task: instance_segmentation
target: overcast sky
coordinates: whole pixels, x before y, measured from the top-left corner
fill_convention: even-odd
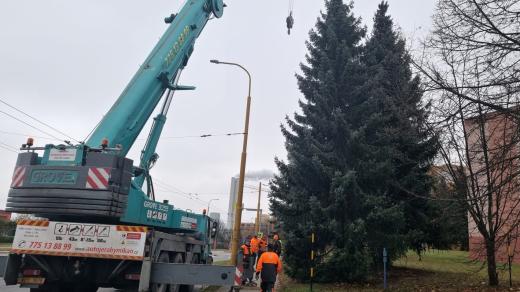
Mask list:
[[[222,218],[226,218],[230,180],[239,170],[242,136],[200,138],[186,137],[204,134],[223,134],[243,131],[245,100],[247,90],[246,75],[237,68],[208,63],[211,58],[242,63],[253,75],[253,96],[247,166],[248,171],[275,170],[274,157],[285,158],[284,140],[278,128],[286,115],[290,115],[298,109],[297,102],[301,97],[294,76],[306,53],[305,40],[324,6],[322,0],[294,0],[295,27],[290,36],[286,34],[285,19],[288,13],[288,0],[226,0],[227,6],[223,18],[210,21],[196,43],[195,50],[179,84],[197,86],[197,91],[176,93],[157,152],[161,156],[152,173],[156,179],[159,199],[169,199],[176,207],[198,211],[207,207],[207,201],[216,197],[221,200],[212,202],[211,211],[221,212]],[[164,17],[179,10],[184,1],[176,0],[137,1],[133,0],[99,0],[81,1],[59,0],[18,0],[0,2],[0,99],[22,109],[79,140],[83,140],[113,103],[165,30]],[[17,154],[4,148],[17,147],[25,141],[27,135],[36,136],[36,145],[42,145],[56,141],[40,138],[46,135],[9,117],[5,113],[31,121],[0,103],[0,191],[0,207],[4,206]],[[389,0],[390,12],[396,24],[409,39],[425,35],[429,29],[435,0]],[[357,0],[354,11],[369,28],[379,0]],[[255,206],[256,190],[246,187],[244,197],[246,207]],[[145,140],[140,139],[130,154],[135,160]],[[254,215],[245,213],[244,221],[251,221]],[[267,209],[267,198],[263,195],[263,209]]]

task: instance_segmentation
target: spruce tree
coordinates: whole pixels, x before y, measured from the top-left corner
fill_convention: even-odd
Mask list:
[[[352,4],[347,5],[341,0],[327,0],[326,11],[318,21],[315,30],[311,31],[306,64],[301,65],[303,75],[297,77],[299,87],[305,98],[300,102],[301,113],[287,120],[287,127],[281,127],[286,140],[287,162],[276,160],[279,173],[272,182],[270,195],[271,209],[281,224],[286,236],[285,260],[288,274],[299,279],[307,278],[309,265],[308,257],[310,249],[309,234],[315,231],[317,238],[319,281],[350,281],[364,279],[372,267],[381,262],[382,247],[387,247],[392,260],[399,257],[410,247],[418,247],[427,240],[428,223],[426,197],[429,193],[431,184],[427,173],[436,152],[436,140],[426,128],[427,110],[423,105],[419,79],[412,75],[410,57],[405,47],[405,42],[394,29],[392,19],[387,15],[388,3],[382,1],[374,18],[374,28],[365,45],[360,44],[366,34],[359,21],[352,13]]]
[[[363,87],[363,100],[357,107],[352,119],[358,132],[358,144],[363,150],[354,163],[357,176],[357,183],[363,191],[364,195],[363,209],[365,222],[369,231],[366,242],[376,263],[381,263],[382,248],[386,247],[393,259],[400,257],[409,248],[419,249],[423,243],[427,241],[428,220],[427,203],[425,197],[429,195],[431,184],[428,172],[436,152],[436,139],[426,127],[427,111],[423,104],[419,78],[412,74],[410,56],[405,47],[405,41],[394,28],[392,19],[387,13],[389,5],[382,0],[375,15],[372,33],[365,46],[362,62],[365,66],[365,83]]]
[[[326,5],[326,12],[318,19],[315,30],[311,31],[308,46],[307,64],[301,64],[302,75],[297,76],[299,87],[304,96],[304,100],[300,102],[301,114],[295,114],[294,119],[287,119],[287,127],[281,127],[286,140],[286,147],[288,154],[287,162],[277,160],[279,175],[272,181],[271,208],[274,214],[281,223],[285,234],[285,261],[289,275],[300,279],[308,277],[310,241],[311,230],[317,234],[316,248],[322,257],[318,259],[321,271],[318,275],[324,280],[351,280],[363,278],[366,274],[369,258],[364,249],[362,240],[366,233],[363,222],[358,222],[360,206],[360,200],[353,173],[349,168],[349,162],[355,154],[348,145],[350,138],[353,134],[347,118],[363,83],[363,67],[360,60],[362,50],[361,43],[366,31],[360,26],[360,20],[352,14],[352,5],[345,5],[342,0],[327,0]]]

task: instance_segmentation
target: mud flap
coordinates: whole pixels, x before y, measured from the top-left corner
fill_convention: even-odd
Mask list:
[[[16,285],[20,266],[21,264],[21,256],[16,254],[10,254],[7,256],[0,256],[0,271],[1,275],[0,276],[4,278],[6,285]]]

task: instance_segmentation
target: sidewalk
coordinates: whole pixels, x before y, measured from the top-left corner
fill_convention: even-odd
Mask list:
[[[256,283],[257,283],[257,287],[254,287],[244,286],[240,288],[240,292],[256,292],[260,291],[260,282],[256,280],[252,280]],[[230,287],[221,287],[216,291],[219,292],[228,292],[230,291]]]
[[[255,287],[249,287],[244,286],[240,288],[240,292],[256,292],[260,291],[260,281],[258,280],[252,280],[258,285]],[[228,286],[226,287],[221,287],[215,292],[228,292],[230,291],[230,287]],[[279,280],[278,280],[275,285],[275,289],[279,289],[280,284]]]
[[[240,292],[256,292],[260,291],[260,287],[242,287],[240,290]],[[228,287],[221,287],[216,291],[219,292],[229,292],[230,290],[230,288]]]

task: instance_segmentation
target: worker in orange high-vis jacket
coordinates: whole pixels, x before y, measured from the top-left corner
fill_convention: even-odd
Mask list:
[[[267,243],[266,236],[263,235],[263,233],[259,233],[258,235],[259,241],[259,256],[261,256],[261,254],[267,250]]]
[[[243,257],[243,268],[242,281],[242,285],[247,285],[254,282],[252,282],[254,272],[255,258],[251,251],[250,243],[246,241],[241,247],[241,249]]]
[[[259,240],[257,236],[255,235],[254,234],[250,241],[251,252],[254,254],[257,254],[259,249]]]
[[[270,243],[267,246],[267,252],[262,253],[258,261],[256,268],[256,280],[261,275],[261,292],[274,292],[274,287],[278,273],[282,272],[282,264],[277,254],[272,251],[273,247]]]
[[[256,265],[258,258],[259,244],[259,240],[257,236],[255,235],[254,234],[250,241],[250,245],[251,251],[253,255],[253,259],[254,267],[256,267]]]

